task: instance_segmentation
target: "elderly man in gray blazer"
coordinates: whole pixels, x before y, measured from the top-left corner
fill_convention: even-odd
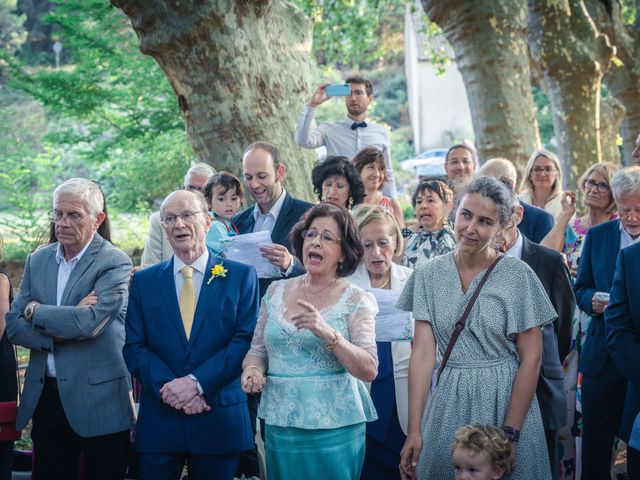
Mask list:
[[[51,219],[57,241],[35,251],[27,259],[19,293],[6,317],[8,338],[14,343],[30,349],[30,358],[17,419],[17,427],[22,428],[33,418],[32,438],[35,454],[35,466],[40,480],[76,478],[81,452],[84,460],[85,478],[111,480],[124,478],[132,412],[130,397],[130,379],[122,354],[128,282],[132,264],[128,256],[100,236],[97,231],[105,219],[103,194],[96,184],[86,179],[74,178],[58,186],[54,192]]]

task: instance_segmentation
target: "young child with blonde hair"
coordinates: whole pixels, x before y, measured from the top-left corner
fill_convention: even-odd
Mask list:
[[[455,468],[455,480],[501,480],[507,472],[511,453],[511,446],[504,432],[499,428],[491,425],[481,424],[465,425],[457,430],[454,442],[451,447],[452,461]]]

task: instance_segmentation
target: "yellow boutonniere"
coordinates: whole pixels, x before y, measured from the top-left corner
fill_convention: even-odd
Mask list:
[[[226,277],[226,272],[227,274],[228,270],[224,268],[223,263],[216,265],[210,269],[211,273],[211,275],[209,279],[208,280],[207,285],[211,283],[215,278],[220,277]]]

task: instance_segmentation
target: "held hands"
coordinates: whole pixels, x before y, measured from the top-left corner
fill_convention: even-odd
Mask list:
[[[399,467],[400,471],[401,480],[413,480],[417,478],[417,473],[416,469],[420,453],[423,447],[423,442],[422,435],[419,431],[418,433],[409,433],[400,454],[401,458]]]
[[[249,394],[253,394],[262,392],[266,383],[266,378],[262,371],[258,367],[254,366],[247,366],[243,371],[241,378],[241,385],[244,392]]]
[[[196,381],[185,375],[184,377],[178,378],[166,383],[160,390],[163,401],[170,406],[178,410],[183,410],[188,404],[190,409],[197,408],[198,404],[197,402],[193,403],[194,399],[200,396]]]
[[[262,247],[260,250],[263,257],[270,261],[273,265],[278,267],[282,271],[286,271],[290,266],[293,259],[287,248],[282,245],[276,244],[271,247]]]
[[[592,298],[592,308],[594,312],[598,314],[602,314],[606,308],[609,302],[608,300],[602,300],[598,298],[596,293]]]
[[[314,108],[332,98],[326,95],[326,88],[330,83],[323,82],[316,90],[313,94],[309,102],[309,107]]]
[[[300,313],[297,313],[292,316],[291,320],[298,329],[306,328],[312,332],[317,337],[327,342],[333,338],[333,328],[329,326],[316,308],[309,302],[299,299],[296,303],[304,310]]]

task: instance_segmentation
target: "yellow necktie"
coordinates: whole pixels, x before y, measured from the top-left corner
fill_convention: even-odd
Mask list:
[[[184,280],[179,302],[179,306],[183,324],[187,339],[189,339],[192,327],[195,310],[195,294],[193,278],[193,267],[185,266],[180,271],[184,278]]]

